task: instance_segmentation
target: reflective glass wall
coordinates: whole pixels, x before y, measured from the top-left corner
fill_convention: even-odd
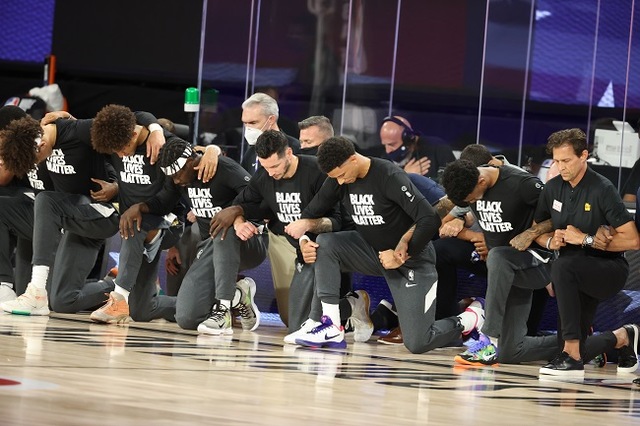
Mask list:
[[[495,152],[505,154],[510,162],[544,172],[546,138],[556,130],[576,126],[588,132],[598,160],[594,165],[621,187],[639,154],[637,133],[618,132],[625,120],[635,132],[640,106],[640,58],[636,1],[566,0],[241,0],[236,1],[206,0],[201,73],[202,106],[199,130],[226,147],[230,156],[238,159],[242,152],[241,102],[257,90],[276,96],[280,106],[280,127],[289,134],[297,137],[297,122],[313,114],[329,116],[338,133],[352,137],[362,149],[380,145],[379,124],[389,114],[403,116],[423,135],[439,138],[458,151],[470,143],[484,143]]]

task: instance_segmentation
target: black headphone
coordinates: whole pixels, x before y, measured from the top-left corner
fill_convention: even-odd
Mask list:
[[[386,122],[391,122],[396,124],[402,127],[403,131],[401,137],[404,145],[410,145],[415,140],[413,139],[421,134],[419,132],[415,132],[414,130],[399,119],[393,116],[387,116],[381,121],[381,126]]]

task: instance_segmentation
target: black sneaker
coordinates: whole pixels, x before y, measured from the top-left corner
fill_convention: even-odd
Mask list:
[[[399,326],[399,322],[397,312],[393,308],[392,304],[388,301],[384,299],[379,302],[379,303],[375,309],[371,313],[370,317],[372,322],[374,326],[374,330],[393,330]]]
[[[564,350],[561,354],[544,366],[540,368],[539,373],[542,375],[549,375],[571,377],[584,377],[584,364],[582,360],[575,360],[569,356]]]
[[[617,373],[631,373],[635,372],[638,366],[638,345],[640,337],[640,330],[638,326],[634,324],[627,324],[623,326],[628,335],[629,344],[619,349]]]

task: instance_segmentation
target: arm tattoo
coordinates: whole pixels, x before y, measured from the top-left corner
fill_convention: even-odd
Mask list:
[[[446,197],[440,199],[438,203],[434,206],[438,215],[441,219],[445,217],[451,210],[454,206],[455,206],[453,202]]]

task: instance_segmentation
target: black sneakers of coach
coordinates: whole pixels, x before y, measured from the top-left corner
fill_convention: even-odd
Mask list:
[[[618,373],[634,373],[638,366],[638,359],[640,332],[640,328],[634,324],[627,324],[622,327],[628,332],[629,344],[619,349],[618,364],[617,369]]]
[[[570,377],[584,377],[584,364],[582,360],[575,360],[568,355],[564,350],[561,354],[544,366],[540,368],[539,373],[541,375],[548,375]]]

